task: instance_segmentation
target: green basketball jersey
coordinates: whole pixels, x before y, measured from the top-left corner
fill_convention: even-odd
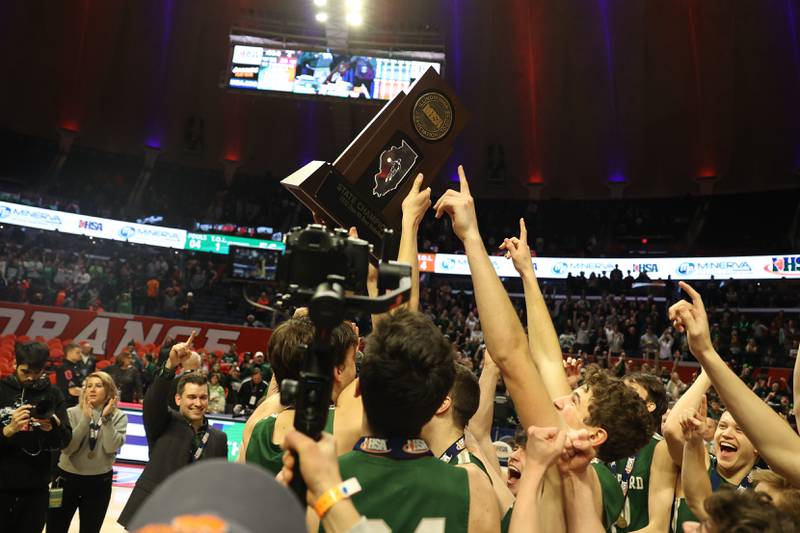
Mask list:
[[[479,458],[465,449],[456,455],[449,458],[446,462],[452,465],[473,464],[486,474],[491,483],[491,478],[485,466]]]
[[[468,476],[464,469],[454,467],[430,455],[413,459],[405,460],[365,453],[360,451],[352,451],[339,458],[342,479],[357,478],[363,489],[351,498],[357,510],[369,520],[382,520],[392,531],[414,533],[420,525],[429,527],[438,526],[435,530],[450,533],[462,533],[468,530],[470,500]]]
[[[275,474],[279,473],[283,466],[282,460],[284,452],[281,447],[273,442],[273,435],[278,414],[274,414],[258,422],[253,431],[246,452],[246,462],[259,465]],[[326,432],[332,433],[335,410],[332,406],[328,413],[325,429]]]
[[[603,520],[603,526],[607,532],[611,532],[615,522],[622,511],[624,504],[624,497],[620,486],[615,475],[611,472],[606,464],[595,460],[592,464],[598,476],[602,492]]]
[[[616,461],[616,475],[619,482],[623,481],[627,465],[632,463],[633,466],[627,481],[627,496],[624,503],[623,516],[628,527],[617,527],[617,533],[625,533],[638,530],[647,526],[649,522],[648,504],[650,471],[655,448],[664,439],[659,435],[654,435],[646,446],[641,449],[635,457],[635,461],[631,458]]]
[[[683,523],[689,521],[698,521],[697,517],[694,515],[684,497],[676,497],[673,509],[672,531],[676,533],[683,533]],[[720,488],[725,487],[736,489],[737,487],[722,477],[717,475],[717,479],[719,479],[719,485],[716,490]],[[707,472],[710,478],[712,477],[712,470],[716,468],[716,460],[712,458]]]
[[[508,510],[503,517],[501,521],[500,529],[501,533],[508,533],[512,517],[513,509],[513,505]]]

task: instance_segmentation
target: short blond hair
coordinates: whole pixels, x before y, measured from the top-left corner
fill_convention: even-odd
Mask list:
[[[780,510],[794,515],[800,519],[800,488],[794,487],[789,481],[779,474],[769,469],[756,469],[751,476],[755,487],[762,483],[771,486],[778,491],[777,498],[773,503]]]
[[[84,399],[86,382],[87,383],[90,378],[96,378],[100,380],[105,391],[107,400],[112,399],[117,400],[119,396],[117,387],[112,377],[108,373],[101,371],[95,371],[87,376],[84,380],[80,396],[80,403],[82,404]]]

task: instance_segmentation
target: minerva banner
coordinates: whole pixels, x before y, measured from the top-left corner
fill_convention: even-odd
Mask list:
[[[239,351],[265,351],[271,330],[263,328],[253,328],[230,325],[111,313],[99,313],[83,310],[0,302],[0,335],[14,334],[18,336],[41,337],[47,340],[54,338],[88,341],[96,354],[118,355],[130,341],[146,344],[161,344],[167,337],[186,340],[192,331],[197,331],[195,346],[205,348],[210,351],[225,350],[235,343]]]
[[[581,272],[588,278],[591,274],[609,276],[612,270],[619,267],[624,277],[629,273],[635,278],[644,272],[651,280],[664,280],[670,277],[674,280],[743,279],[765,279],[800,278],[800,255],[786,254],[775,254],[762,256],[696,257],[668,258],[572,258],[540,257],[534,258],[533,262],[537,277],[545,279],[566,279],[568,275],[579,276]],[[446,254],[425,254],[424,260],[420,257],[421,270],[440,274],[469,275],[469,267],[466,255]],[[518,277],[511,260],[492,256],[491,261],[500,277]],[[430,268],[431,260],[434,266]]]

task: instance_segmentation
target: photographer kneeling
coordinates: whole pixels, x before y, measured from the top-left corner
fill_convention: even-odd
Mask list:
[[[112,488],[113,465],[117,451],[124,443],[127,427],[127,415],[116,408],[118,393],[116,386],[110,375],[104,372],[94,372],[85,379],[78,404],[67,411],[73,432],[71,441],[61,452],[56,483],[63,491],[62,505],[49,511],[47,526],[48,533],[67,532],[75,512],[79,510],[81,533],[100,532],[110,499]]]
[[[69,443],[71,436],[64,399],[60,391],[52,385],[43,370],[49,356],[48,348],[40,342],[16,343],[15,350],[15,374],[0,381],[0,424],[2,428],[0,439],[0,526],[4,532],[41,532],[45,524],[48,506],[48,489],[51,473],[51,451],[60,450]]]

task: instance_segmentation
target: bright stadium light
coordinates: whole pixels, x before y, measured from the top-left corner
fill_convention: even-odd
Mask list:
[[[323,7],[327,4],[327,0],[314,0],[314,5],[318,6],[319,7]]]
[[[356,13],[352,12],[347,14],[347,22],[352,26],[360,26],[363,22],[363,17],[360,13],[354,12]]]
[[[315,17],[318,22],[323,23],[327,22],[328,18],[328,16],[326,12],[318,12]]]

